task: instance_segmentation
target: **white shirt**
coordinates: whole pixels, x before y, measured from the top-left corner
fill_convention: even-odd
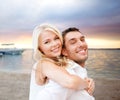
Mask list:
[[[68,98],[65,100],[95,100],[93,96],[89,95],[89,93],[85,90],[76,90],[78,91],[73,90],[69,90],[68,93]],[[76,75],[77,75],[83,79],[89,76],[87,76],[87,71],[85,67],[84,68],[76,63],[72,61],[69,62],[71,66],[68,67],[70,68],[65,69],[70,73]]]

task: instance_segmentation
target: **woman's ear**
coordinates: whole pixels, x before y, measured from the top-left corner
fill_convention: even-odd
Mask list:
[[[62,50],[62,55],[66,56],[67,57],[68,56],[67,51],[64,47]]]

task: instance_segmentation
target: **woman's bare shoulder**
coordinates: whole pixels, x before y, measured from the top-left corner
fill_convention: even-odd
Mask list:
[[[45,68],[46,67],[58,67],[58,65],[56,65],[54,61],[50,59],[46,58],[43,59],[40,60],[40,62],[39,60],[37,66],[40,66]]]

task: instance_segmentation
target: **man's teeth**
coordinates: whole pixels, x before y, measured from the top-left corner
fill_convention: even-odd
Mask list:
[[[86,52],[84,51],[86,50],[80,50],[77,52],[82,53]]]

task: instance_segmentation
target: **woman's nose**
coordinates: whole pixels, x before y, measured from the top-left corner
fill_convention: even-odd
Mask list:
[[[57,42],[56,41],[52,41],[52,46],[56,46],[57,44]]]

